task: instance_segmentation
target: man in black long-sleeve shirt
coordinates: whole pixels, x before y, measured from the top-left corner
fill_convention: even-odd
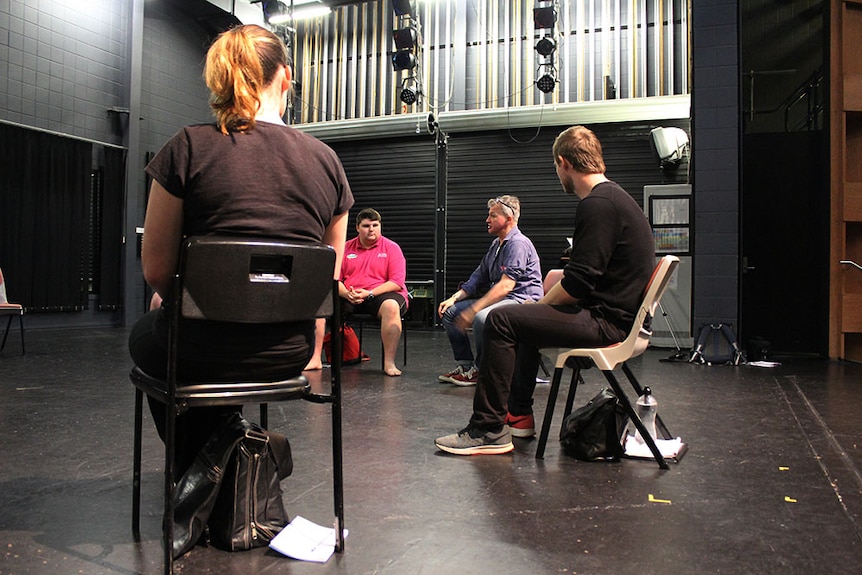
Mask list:
[[[643,211],[627,192],[606,177],[601,145],[593,132],[582,126],[574,126],[561,133],[554,142],[553,151],[557,174],[565,192],[580,199],[575,218],[572,253],[561,280],[537,303],[506,306],[491,311],[485,323],[483,352],[473,404],[473,414],[467,427],[457,433],[436,439],[435,444],[441,450],[461,455],[506,453],[513,449],[512,436],[527,437],[535,434],[532,407],[540,347],[600,347],[622,341],[628,334],[654,267],[655,259],[653,234]]]

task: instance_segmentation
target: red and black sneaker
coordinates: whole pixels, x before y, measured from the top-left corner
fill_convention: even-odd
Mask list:
[[[533,437],[535,434],[535,429],[534,418],[532,414],[526,415],[514,415],[507,413],[505,422],[509,427],[513,437],[526,438]]]

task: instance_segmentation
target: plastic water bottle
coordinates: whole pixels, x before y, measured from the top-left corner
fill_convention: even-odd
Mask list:
[[[636,403],[636,411],[647,431],[654,440],[656,437],[655,421],[658,403],[651,391],[650,387],[645,387],[642,395],[638,399]],[[642,444],[644,440],[639,431],[636,430],[635,439]]]

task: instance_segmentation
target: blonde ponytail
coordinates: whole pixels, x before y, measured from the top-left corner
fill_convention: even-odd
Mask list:
[[[211,92],[209,102],[221,131],[226,134],[230,131],[245,131],[254,128],[256,115],[261,105],[261,92],[272,81],[279,66],[288,66],[287,51],[282,41],[273,33],[257,25],[245,25],[233,28],[219,35],[208,51],[204,75],[205,81]]]

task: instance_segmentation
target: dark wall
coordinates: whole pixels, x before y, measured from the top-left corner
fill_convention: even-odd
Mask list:
[[[567,125],[514,132],[506,130],[448,134],[446,154],[438,156],[434,138],[389,139],[334,142],[332,146],[341,158],[356,198],[352,217],[362,207],[373,207],[383,214],[383,233],[400,244],[408,261],[408,281],[435,280],[435,255],[441,241],[444,260],[440,264],[444,279],[437,287],[436,300],[455,291],[459,283],[467,279],[486,251],[492,239],[488,234],[485,222],[488,199],[506,194],[518,195],[522,205],[519,227],[534,242],[542,262],[543,272],[557,266],[572,234],[577,198],[567,196],[562,190],[554,168],[551,150],[554,139]],[[686,182],[688,164],[685,160],[675,171],[662,173],[651,149],[649,131],[657,125],[638,123],[615,123],[590,126],[602,140],[608,176],[622,185],[642,205],[644,185]],[[443,229],[435,228],[437,209],[443,212]],[[688,121],[661,124],[689,129]],[[438,192],[436,187],[438,173],[447,174]],[[446,162],[445,169],[441,170],[438,161]]]
[[[739,211],[740,189],[739,114],[738,17],[736,0],[700,0],[692,3],[693,84],[692,95],[692,178],[694,202],[694,224],[695,244],[692,322],[694,326],[718,322],[737,324],[739,296]]]

